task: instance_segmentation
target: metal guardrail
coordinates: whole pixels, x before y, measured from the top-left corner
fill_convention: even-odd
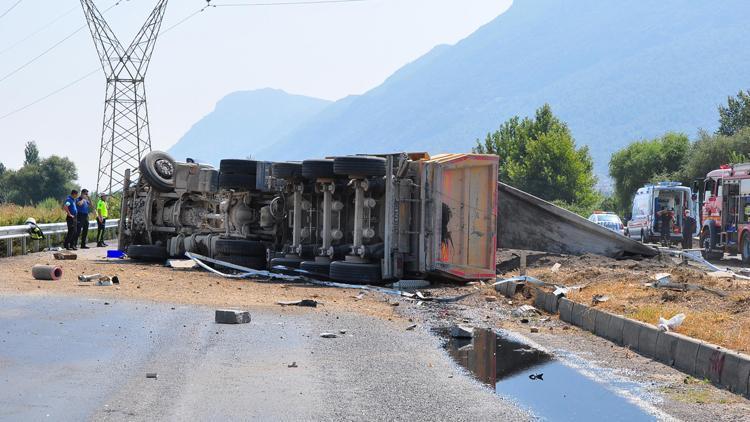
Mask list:
[[[6,243],[7,252],[6,257],[13,256],[14,246],[14,242],[20,242],[22,254],[28,253],[27,246],[30,240],[34,245],[33,251],[39,251],[41,242],[46,242],[46,247],[51,248],[53,244],[58,244],[62,242],[62,235],[67,233],[67,225],[64,221],[63,223],[58,223],[40,224],[38,225],[44,233],[46,237],[43,241],[37,240],[31,241],[27,225],[8,226],[0,227],[0,240]],[[105,238],[110,239],[112,237],[107,237],[106,233],[112,229],[117,229],[119,225],[119,219],[106,220],[105,227]],[[89,230],[97,230],[98,225],[96,219],[89,222]]]

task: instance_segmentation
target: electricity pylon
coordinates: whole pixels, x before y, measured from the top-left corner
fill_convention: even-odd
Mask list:
[[[92,0],[81,0],[82,5],[107,82],[97,182],[97,192],[112,193],[113,187],[117,191],[121,189],[127,168],[136,171],[143,155],[151,150],[150,133],[144,80],[162,22],[168,0],[160,0],[128,48],[124,49]]]

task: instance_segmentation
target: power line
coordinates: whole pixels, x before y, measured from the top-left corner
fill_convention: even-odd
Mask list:
[[[0,51],[0,56],[7,52],[31,38],[56,23],[60,20],[73,12],[78,9],[78,6],[75,6],[42,26],[28,35],[19,40]]]
[[[11,7],[1,14],[0,13],[0,18],[2,18],[12,11],[22,0],[17,0],[14,4],[10,6]]]
[[[365,2],[370,0],[312,0],[310,1],[294,1],[278,2],[274,3],[270,2],[241,3],[212,4],[209,4],[210,7],[251,7],[274,6],[304,5],[317,5],[321,4],[344,3]]]
[[[13,110],[0,116],[0,120],[3,120],[9,117],[25,110],[59,93],[74,86],[97,73],[100,69],[98,66],[97,68],[69,83],[35,100],[23,106]],[[207,9],[208,5],[194,12],[162,31],[162,36],[171,30],[186,22],[200,13]]]
[[[34,57],[0,78],[0,84],[27,67],[46,55],[85,28],[87,26],[84,24],[45,50],[41,53]],[[121,0],[118,0],[102,13],[105,13],[120,4]]]

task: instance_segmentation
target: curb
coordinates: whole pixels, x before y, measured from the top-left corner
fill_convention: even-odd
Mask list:
[[[673,332],[665,332],[652,325],[613,314],[578,303],[563,297],[558,299],[554,294],[536,288],[535,306],[550,313],[559,313],[560,320],[579,327],[619,345],[625,346],[642,355],[656,360],[697,378],[710,380],[713,384],[727,389],[732,392],[750,398],[750,356],[728,350],[721,347]]]

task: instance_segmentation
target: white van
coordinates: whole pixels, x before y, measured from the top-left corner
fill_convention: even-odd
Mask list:
[[[627,222],[627,236],[634,239],[639,239],[642,243],[658,242],[660,238],[659,218],[655,213],[666,208],[674,211],[675,221],[671,235],[672,241],[680,241],[682,237],[681,228],[685,209],[689,209],[694,217],[698,215],[697,202],[693,201],[691,189],[678,182],[661,182],[655,185],[647,185],[639,189],[634,197],[633,202],[631,219]],[[698,231],[696,226],[696,232],[692,235],[697,235]]]

